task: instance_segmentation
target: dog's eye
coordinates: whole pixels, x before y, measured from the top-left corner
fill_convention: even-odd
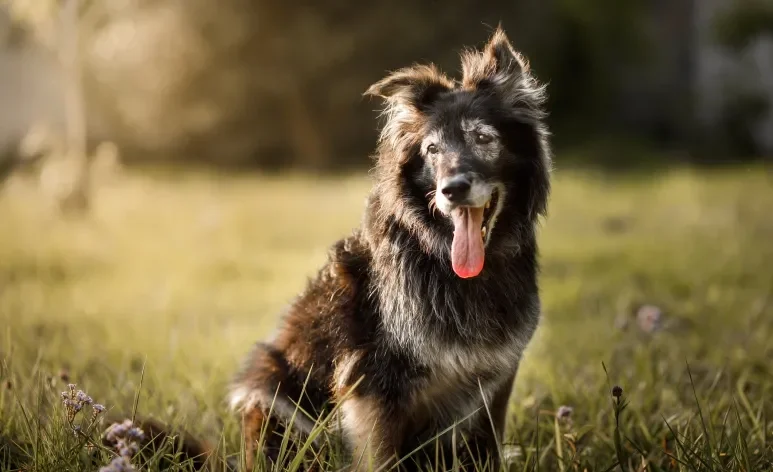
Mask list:
[[[435,154],[438,152],[438,148],[435,144],[431,144],[427,146],[426,152],[429,154]]]
[[[491,136],[486,134],[480,133],[476,133],[475,138],[476,143],[481,145],[488,144],[492,142],[494,138]]]

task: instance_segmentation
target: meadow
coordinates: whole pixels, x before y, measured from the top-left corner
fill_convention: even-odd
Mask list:
[[[0,470],[94,471],[111,459],[104,450],[94,463],[84,451],[94,447],[70,430],[60,395],[71,382],[107,408],[107,417],[151,416],[213,442],[219,462],[240,456],[239,420],[229,412],[224,398],[229,380],[254,342],[271,334],[279,313],[323,262],[328,246],[358,225],[370,181],[365,175],[326,177],[302,175],[239,175],[197,172],[126,171],[100,182],[93,208],[88,217],[62,217],[30,182],[14,181],[0,191]],[[761,471],[773,469],[773,174],[766,168],[752,167],[716,170],[671,169],[633,175],[613,175],[576,170],[556,171],[549,213],[540,230],[544,319],[526,354],[516,383],[504,450],[513,471]],[[191,463],[177,462],[171,449],[134,462],[138,470],[191,470]],[[622,397],[612,397],[612,386],[622,387]],[[96,435],[110,423],[96,425]]]

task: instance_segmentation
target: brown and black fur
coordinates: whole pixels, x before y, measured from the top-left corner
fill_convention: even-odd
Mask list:
[[[356,470],[383,465],[403,456],[461,420],[457,426],[439,438],[446,451],[452,442],[464,444],[459,455],[497,467],[508,401],[522,352],[537,327],[540,309],[537,280],[538,265],[535,226],[546,208],[551,160],[544,117],[544,90],[531,75],[527,63],[512,47],[500,28],[482,50],[465,51],[462,56],[463,78],[457,83],[431,66],[416,66],[397,71],[371,87],[366,94],[384,98],[386,120],[375,158],[375,185],[368,199],[361,227],[331,248],[328,261],[288,309],[273,340],[255,346],[233,384],[229,400],[242,417],[249,468],[255,456],[258,437],[264,429],[283,432],[297,405],[313,417],[336,409],[338,430]],[[448,218],[434,211],[432,196],[440,177],[466,166],[501,182],[506,190],[496,224],[487,242],[485,267],[478,277],[463,279],[453,273],[449,256],[453,228]],[[421,143],[429,129],[443,129],[448,137],[462,120],[484,120],[495,128],[504,146],[493,161],[479,162],[459,151],[434,162],[422,154]],[[307,435],[313,422],[298,412],[292,429]],[[265,454],[274,458],[278,445],[271,438],[264,442]],[[426,456],[435,457],[433,441]]]

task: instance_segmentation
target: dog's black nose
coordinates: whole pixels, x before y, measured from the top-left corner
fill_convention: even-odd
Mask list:
[[[466,176],[456,176],[446,180],[441,189],[442,194],[450,201],[456,203],[464,200],[467,196],[471,187],[471,182]]]

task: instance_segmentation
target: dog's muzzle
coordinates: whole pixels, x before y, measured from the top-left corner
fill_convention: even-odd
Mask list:
[[[463,278],[476,277],[483,269],[485,258],[485,247],[490,239],[491,231],[500,207],[500,186],[480,180],[473,175],[465,174],[457,174],[439,180],[435,197],[437,208],[453,221],[454,231],[451,252],[451,260],[454,273]]]

